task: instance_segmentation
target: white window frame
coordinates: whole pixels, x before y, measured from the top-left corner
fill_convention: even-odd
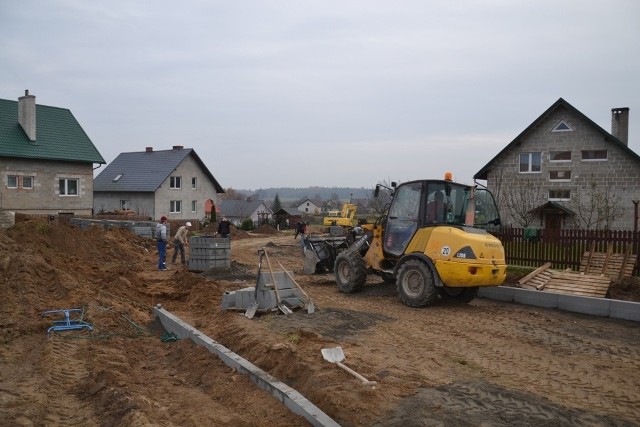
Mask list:
[[[518,169],[519,173],[525,174],[532,173],[541,173],[542,165],[542,152],[524,152],[519,154],[518,159]],[[522,155],[527,155],[528,159],[527,164],[528,170],[525,171],[521,170],[522,160]],[[540,170],[532,170],[533,163],[533,159],[534,155],[537,155],[539,159],[539,164]]]
[[[80,183],[78,178],[59,178],[59,186],[60,196],[69,197],[78,197],[79,195],[79,189]],[[76,193],[74,194],[69,194],[69,183],[71,182],[75,182],[76,189]],[[64,187],[65,188],[61,189],[61,185],[64,181]]]
[[[181,176],[171,176],[170,179],[170,189],[181,189]]]
[[[551,132],[571,132],[574,130],[573,129],[565,120],[561,120],[561,121],[557,123],[555,127],[553,128]],[[563,125],[567,127],[567,129],[560,129],[558,128],[562,125]]]
[[[34,188],[34,177],[32,176],[22,176],[21,178],[22,182],[21,186],[23,189],[27,189],[29,190]],[[29,186],[25,185],[25,180],[30,180],[30,184]]]
[[[572,162],[572,152],[568,150],[563,150],[561,151],[550,151],[549,154],[549,162],[552,163],[568,163]],[[552,153],[569,153],[570,158],[568,160],[562,159],[558,160],[552,159]]]
[[[181,200],[171,200],[170,203],[170,213],[181,213]]]
[[[586,162],[604,162],[608,161],[608,150],[604,149],[595,149],[591,150],[581,150],[581,161]],[[584,157],[584,153],[587,152],[599,152],[599,151],[603,152],[606,154],[606,158],[589,159],[585,159]]]
[[[7,175],[7,188],[12,189],[18,189],[19,179],[18,175]],[[15,180],[15,185],[11,185],[11,180]]]
[[[195,190],[197,189],[197,177],[192,177],[192,189]]]
[[[191,209],[192,213],[196,213],[197,211],[197,202],[196,200],[192,200],[191,205]]]
[[[571,199],[571,190],[565,189],[552,189],[548,190],[548,200],[551,201],[570,201]],[[568,197],[552,197],[551,194],[553,192],[560,192],[560,191],[564,192],[568,192]]]

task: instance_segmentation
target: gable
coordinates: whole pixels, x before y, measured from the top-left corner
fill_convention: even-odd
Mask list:
[[[606,142],[620,149],[636,161],[640,163],[640,156],[632,150],[625,144],[606,131],[570,104],[560,97],[559,99],[503,149],[480,170],[474,176],[474,180],[486,180],[490,171],[500,163],[500,160],[512,150],[517,148],[533,135],[537,132],[573,132],[576,125],[563,116],[571,116],[598,135]],[[555,115],[564,110],[568,114],[558,114],[564,117],[556,118]],[[554,120],[550,126],[545,128],[544,124],[550,120]]]
[[[90,139],[70,111],[66,109],[41,105],[36,104],[36,140],[31,142],[18,122],[18,101],[0,99],[0,157],[6,157],[64,161],[102,164],[106,163]]]
[[[160,186],[182,162],[190,156],[200,168],[205,176],[209,179],[218,193],[224,193],[223,189],[193,149],[180,149],[152,151],[121,153],[94,179],[94,191],[99,192],[155,192]]]

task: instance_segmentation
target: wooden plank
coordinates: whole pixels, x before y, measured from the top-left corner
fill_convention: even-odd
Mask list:
[[[613,251],[613,247],[610,243],[607,248],[607,251],[603,266],[602,265],[601,274],[604,274],[609,261],[609,259]]]
[[[551,265],[551,264],[552,263],[548,262],[547,263],[530,273],[523,278],[518,281],[518,282],[521,286],[534,277],[548,269]]]
[[[593,253],[594,255],[595,249],[595,244],[596,244],[595,240],[593,241],[592,242],[591,247],[589,252],[589,256],[586,263],[584,272],[585,274],[589,274],[589,270],[591,263]]]
[[[591,275],[562,272],[558,272],[554,271],[552,276],[549,280],[545,287],[545,291],[562,293],[576,295],[598,297],[605,297],[608,291],[611,281],[611,279],[604,275]]]

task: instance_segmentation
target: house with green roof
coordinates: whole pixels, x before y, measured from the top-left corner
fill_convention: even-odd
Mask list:
[[[640,156],[629,147],[629,107],[613,108],[611,112],[611,133],[606,131],[565,100],[560,97],[481,169],[473,177],[477,180],[485,180],[496,199],[504,225],[545,231],[545,236],[556,237],[562,228],[632,230],[634,226],[634,202],[640,200]]]
[[[27,91],[17,101],[0,99],[0,178],[2,182],[0,189],[0,211],[31,214],[46,214],[71,213],[79,215],[87,215],[92,213],[93,205],[93,174],[94,164],[104,164],[105,161],[69,109],[36,104],[36,97]]]
[[[96,213],[120,211],[130,211],[138,215],[147,216],[157,219],[164,215],[170,220],[201,220],[205,218],[213,205],[219,206],[217,194],[224,193],[224,190],[202,160],[192,148],[186,148],[180,145],[175,145],[169,150],[155,150],[151,147],[146,147],[145,151],[120,153],[94,180],[94,209]]]

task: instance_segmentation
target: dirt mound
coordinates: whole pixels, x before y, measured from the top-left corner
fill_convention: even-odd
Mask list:
[[[254,234],[269,235],[274,235],[279,233],[280,232],[273,227],[269,225],[263,224],[258,227],[254,230],[253,231]]]
[[[122,229],[81,228],[31,219],[0,233],[0,379],[0,418],[8,425],[186,425],[301,426],[309,424],[283,407],[279,402],[189,340],[172,341],[154,321],[151,307],[159,304],[304,395],[341,425],[509,425],[525,419],[524,425],[637,425],[640,421],[637,385],[640,381],[640,330],[632,323],[484,300],[465,305],[441,304],[425,309],[412,309],[399,303],[394,285],[372,276],[359,294],[340,294],[331,275],[302,276],[303,257],[298,242],[289,234],[262,230],[248,233],[232,228],[231,267],[195,273],[175,265],[168,271],[158,271],[155,243]],[[286,268],[317,305],[314,315],[300,309],[289,316],[258,313],[251,321],[239,312],[219,310],[222,294],[256,284],[258,250],[266,247],[274,269]],[[60,317],[40,315],[44,310],[84,308],[84,318],[94,329],[50,334],[44,332]],[[346,354],[346,365],[379,384],[375,389],[362,386],[356,379],[321,357],[321,348],[341,346]],[[612,285],[612,291],[638,295],[636,282]]]

